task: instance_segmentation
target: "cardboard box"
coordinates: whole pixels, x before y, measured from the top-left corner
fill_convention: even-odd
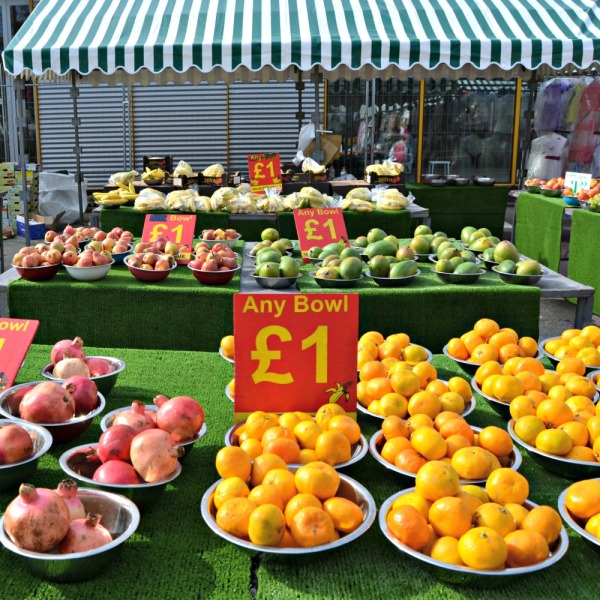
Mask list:
[[[44,217],[35,213],[31,213],[29,216],[29,235],[31,239],[44,239],[46,231],[45,219],[54,220],[50,217]],[[24,237],[25,235],[25,219],[24,215],[20,214],[17,217],[17,235]]]

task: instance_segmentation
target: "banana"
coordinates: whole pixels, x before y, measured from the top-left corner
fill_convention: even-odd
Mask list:
[[[222,165],[217,163],[209,166],[203,170],[202,175],[206,177],[220,177],[224,174],[225,170]]]
[[[372,202],[359,199],[355,198],[347,198],[342,201],[342,210],[348,210],[360,212],[372,212],[375,210],[375,206]]]
[[[151,169],[147,166],[145,172],[141,175],[141,179],[145,181],[146,180],[161,180],[165,178],[166,172],[161,168]]]
[[[130,192],[128,186],[120,185],[118,189],[113,190],[104,193],[96,192],[92,194],[97,204],[104,205],[123,205],[132,200],[136,199],[138,195],[134,192]]]
[[[359,199],[365,201],[369,201],[371,198],[371,192],[369,188],[363,187],[358,187],[350,190],[346,196],[347,199]]]

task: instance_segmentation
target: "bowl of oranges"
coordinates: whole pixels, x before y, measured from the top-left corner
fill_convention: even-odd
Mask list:
[[[600,327],[593,325],[589,325],[581,329],[575,328],[564,330],[560,336],[545,339],[540,342],[540,348],[553,364],[557,364],[561,360],[567,357],[572,357],[580,359],[585,365],[586,371],[592,371],[600,368]]]
[[[440,580],[447,583],[492,587],[506,584],[514,577],[519,577],[538,572],[555,564],[565,555],[569,545],[569,538],[558,512],[549,506],[539,506],[528,499],[529,485],[525,477],[517,472],[506,468],[497,469],[488,477],[484,487],[472,485],[461,487],[458,476],[451,466],[439,461],[433,461],[421,468],[417,474],[414,487],[403,490],[385,500],[379,510],[378,523],[382,532],[390,543]]]
[[[589,544],[595,551],[600,553],[600,479],[596,478],[573,483],[560,494],[558,501],[558,508],[561,515],[567,524]]]
[[[595,386],[597,391],[600,392],[600,370],[597,370],[587,373],[587,377],[593,382]]]

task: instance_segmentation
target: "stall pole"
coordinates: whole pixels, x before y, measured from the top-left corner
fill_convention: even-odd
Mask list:
[[[366,129],[364,135],[365,142],[364,145],[364,150],[363,165],[365,170],[368,164],[372,164],[368,160],[368,140],[370,137],[370,132],[368,131],[369,125],[368,111],[369,101],[369,96],[370,82],[365,80],[365,127]]]
[[[323,80],[323,75],[316,71],[311,74],[311,79],[314,84],[315,100],[314,112],[313,113],[312,118],[315,128],[315,148],[312,157],[320,165],[324,158],[324,153],[321,149],[321,142],[320,138],[322,130],[320,124],[321,120],[320,107],[320,84]]]
[[[519,178],[518,187],[523,188],[523,183],[526,178],[527,165],[530,145],[532,140],[532,136],[533,118],[535,98],[537,93],[537,70],[533,70],[529,85],[529,96],[527,110],[525,116],[527,125],[523,142],[521,156],[521,162],[519,172]]]
[[[424,126],[424,115],[425,93],[425,81],[421,79],[419,86],[419,101],[418,124],[417,152],[416,167],[416,183],[421,183],[423,148]]]
[[[520,124],[521,99],[522,89],[522,78],[517,78],[516,83],[513,128],[513,146],[511,166],[511,172],[510,181],[511,185],[515,185],[516,181],[517,161]]]
[[[82,227],[84,223],[83,216],[83,208],[82,189],[81,185],[82,181],[81,166],[81,159],[80,161],[81,150],[79,136],[79,129],[80,121],[78,115],[77,99],[79,94],[76,83],[76,74],[73,70],[72,75],[72,83],[71,96],[73,104],[73,115],[72,124],[74,128],[75,144],[74,150],[76,161],[76,180],[78,192],[79,216]]]
[[[16,113],[17,125],[19,133],[19,165],[21,170],[22,184],[22,192],[21,201],[23,209],[25,236],[25,245],[30,246],[29,215],[29,194],[27,186],[26,165],[28,161],[28,157],[25,153],[26,144],[25,143],[25,133],[27,126],[24,92],[25,82],[21,79],[16,79],[14,84],[16,92]]]

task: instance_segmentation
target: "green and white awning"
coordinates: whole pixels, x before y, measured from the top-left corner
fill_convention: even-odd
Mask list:
[[[456,77],[525,76],[534,69],[542,73],[598,67],[600,59],[600,7],[597,0],[42,0],[3,53],[4,68],[13,76],[63,76],[74,71],[96,82],[140,81],[179,82],[286,79],[298,70],[309,73],[316,68],[328,78],[448,75]]]

